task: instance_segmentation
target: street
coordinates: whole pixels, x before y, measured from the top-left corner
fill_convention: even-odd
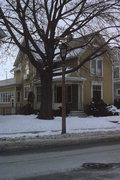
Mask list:
[[[20,179],[26,179],[33,180],[31,179],[54,180],[61,180],[59,179],[65,180],[70,179],[68,180],[74,179],[79,180],[94,180],[107,179],[118,180],[120,176],[120,165],[119,167],[120,159],[120,144],[115,144],[111,145],[103,145],[91,147],[81,148],[66,150],[51,152],[31,152],[19,154],[4,154],[0,156],[0,180],[4,180],[11,179],[9,180]],[[82,167],[83,163],[116,163],[117,165],[109,169],[87,169]]]

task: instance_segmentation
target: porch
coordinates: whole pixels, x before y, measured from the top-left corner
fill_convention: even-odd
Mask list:
[[[75,77],[67,76],[65,80],[66,90],[66,109],[67,113],[70,113],[72,111],[79,111],[83,110],[83,83],[85,79],[80,77]],[[59,110],[57,109],[62,108],[62,78],[60,77],[58,78],[54,78],[53,81],[53,110]]]
[[[83,92],[84,94],[83,89],[85,78],[80,77],[76,77],[70,76],[67,75],[65,79],[66,91],[66,109],[68,113],[72,111],[79,111],[83,110]],[[53,111],[59,111],[62,107],[62,77],[60,76],[58,77],[54,77],[53,80],[53,86],[52,84],[53,94],[52,100],[53,104]],[[35,110],[39,110],[40,106],[41,98],[41,92],[40,81],[36,81],[38,82],[34,83],[34,92],[35,96],[34,103],[34,108]]]

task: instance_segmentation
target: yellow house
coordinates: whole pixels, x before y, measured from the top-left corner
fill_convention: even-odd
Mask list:
[[[113,103],[112,90],[113,90],[112,83],[112,64],[111,59],[108,52],[106,52],[100,56],[96,57],[90,61],[84,64],[81,68],[74,72],[66,75],[65,80],[66,78],[66,105],[68,111],[79,111],[84,110],[84,107],[91,102],[92,98],[98,97],[104,100],[106,103],[111,104]],[[29,92],[33,92],[34,96],[34,102],[33,104],[34,110],[39,110],[40,106],[40,99],[41,93],[40,88],[40,80],[38,77],[36,70],[29,61],[26,55],[25,55],[20,51],[18,54],[14,64],[14,69],[12,70],[14,73],[14,78],[2,81],[0,81],[0,114],[8,114],[21,113],[21,109],[23,109],[24,105],[28,103],[28,96]],[[85,49],[79,48],[79,39],[73,39],[72,43],[71,41],[72,50],[69,50],[66,59],[66,63],[68,68],[72,67],[79,63],[85,57],[95,48],[99,45],[99,41],[95,40],[94,42],[94,46],[87,45]],[[62,76],[53,77],[53,110],[58,110],[62,105],[61,82]]]

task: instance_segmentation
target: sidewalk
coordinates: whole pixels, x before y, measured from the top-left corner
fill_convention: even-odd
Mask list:
[[[13,139],[14,138],[5,139],[7,138],[1,138],[0,141],[0,152],[17,152],[30,150],[34,150],[38,149],[41,150],[51,148],[56,148],[64,146],[79,145],[86,145],[102,143],[109,142],[113,141],[120,142],[120,131],[119,130],[115,131],[99,132],[75,133],[60,135],[53,135],[47,136],[49,135],[44,136],[32,137],[21,137],[17,138],[17,137]]]

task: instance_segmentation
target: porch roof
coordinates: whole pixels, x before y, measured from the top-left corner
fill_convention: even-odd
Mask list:
[[[11,79],[2,80],[0,81],[0,85],[1,89],[3,87],[15,86],[20,84],[21,83],[17,83],[15,78],[9,78]]]
[[[77,83],[81,83],[85,81],[86,79],[82,77],[77,77],[69,76],[65,75],[65,81],[68,83],[73,83],[73,84]],[[59,82],[60,81],[61,83],[62,79],[62,76],[57,76],[53,77],[53,82]]]
[[[80,77],[76,77],[65,75],[65,82],[69,84],[76,84],[83,83],[86,79],[87,78]],[[62,81],[62,75],[58,76],[54,76],[53,79],[53,83],[58,83]],[[34,84],[39,84],[40,83],[40,79],[35,81],[34,80]]]
[[[15,84],[16,82],[14,78],[10,78],[12,79],[1,80],[0,83],[0,88],[2,86],[6,86]]]

